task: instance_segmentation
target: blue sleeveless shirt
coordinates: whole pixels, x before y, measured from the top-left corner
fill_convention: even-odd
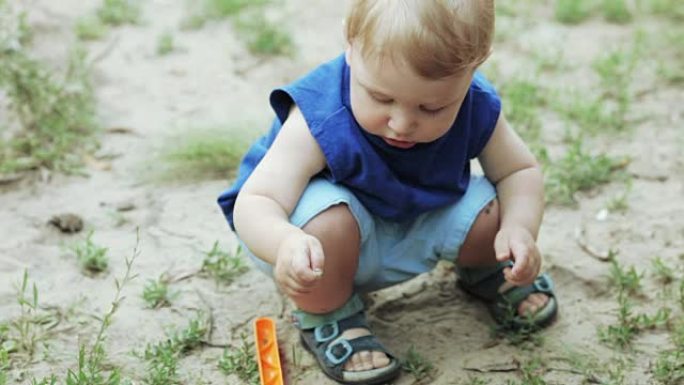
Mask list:
[[[464,195],[470,180],[470,160],[478,156],[491,136],[499,116],[502,104],[493,87],[480,73],[476,73],[453,124],[446,134],[431,143],[420,143],[406,150],[388,145],[381,137],[368,133],[359,126],[352,113],[350,101],[350,71],[343,54],[333,60],[320,66],[305,76],[284,87],[276,89],[270,94],[270,103],[276,114],[271,130],[255,142],[242,160],[235,183],[218,197],[218,202],[233,231],[233,211],[236,198],[242,186],[273,142],[287,116],[293,103],[297,105],[324,154],[327,166],[320,175],[335,183],[340,183],[351,191],[372,214],[391,221],[409,220],[425,212],[455,203]]]

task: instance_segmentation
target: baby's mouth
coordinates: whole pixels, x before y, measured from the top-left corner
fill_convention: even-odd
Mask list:
[[[415,146],[416,142],[399,140],[387,138],[388,137],[383,137],[383,140],[388,144],[393,147],[395,147],[403,149],[407,149],[412,147]]]

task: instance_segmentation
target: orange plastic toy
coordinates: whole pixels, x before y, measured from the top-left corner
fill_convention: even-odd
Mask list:
[[[256,348],[257,359],[261,383],[263,385],[284,385],[284,382],[282,373],[278,346],[275,323],[270,317],[260,317],[254,320],[254,333]]]

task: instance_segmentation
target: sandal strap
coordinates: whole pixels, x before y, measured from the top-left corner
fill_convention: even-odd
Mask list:
[[[554,297],[554,284],[548,274],[540,274],[531,285],[521,287],[515,286],[506,291],[501,294],[503,300],[516,307],[527,298],[530,294],[537,293],[543,293],[550,297]]]
[[[458,268],[459,283],[464,290],[477,297],[489,301],[495,301],[500,294],[499,289],[506,281],[502,272],[504,268],[513,266],[513,262],[509,261],[500,262],[495,266],[484,268]]]
[[[337,365],[343,366],[346,362],[355,352],[368,351],[379,351],[385,353],[391,358],[393,357],[374,335],[367,335],[349,340],[342,338],[340,338],[330,343],[326,349],[325,355],[328,360],[328,364],[331,368]]]
[[[339,381],[344,377],[344,366],[354,353],[364,351],[379,351],[385,353],[392,360],[397,360],[379,341],[376,336],[372,334],[351,339],[341,338],[344,331],[355,328],[361,328],[370,330],[363,311],[338,321],[334,321],[309,329],[299,330],[305,346],[316,356],[319,363],[324,369],[326,374]]]

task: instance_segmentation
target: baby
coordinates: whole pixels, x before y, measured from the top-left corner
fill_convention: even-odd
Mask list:
[[[236,183],[219,197],[219,205],[257,266],[272,275],[279,288],[297,305],[294,317],[305,347],[314,354],[326,376],[345,384],[380,384],[398,376],[401,363],[383,347],[369,329],[358,294],[400,283],[433,268],[440,259],[456,262],[461,288],[486,302],[494,319],[505,327],[544,326],[553,321],[558,309],[551,279],[540,273],[541,259],[536,240],[544,209],[543,176],[534,156],[502,115],[501,102],[493,87],[476,69],[490,56],[494,24],[494,0],[353,0],[346,22],[346,52],[290,84],[272,91],[269,101],[277,116],[269,132],[252,146],[242,162]],[[470,161],[477,157],[485,175],[470,175]]]

